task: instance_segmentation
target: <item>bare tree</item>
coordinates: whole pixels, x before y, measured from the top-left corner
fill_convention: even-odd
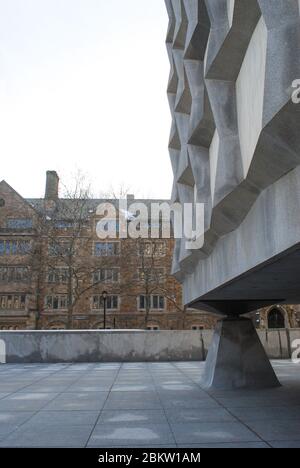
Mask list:
[[[37,275],[37,329],[40,325],[39,312],[49,305],[49,309],[53,304],[44,303],[45,296],[51,302],[52,298],[60,295],[66,297],[67,323],[67,328],[73,328],[73,318],[76,307],[89,292],[97,291],[97,287],[105,282],[99,273],[100,270],[106,270],[105,281],[110,282],[111,278],[106,275],[108,271],[113,276],[113,270],[116,265],[116,258],[108,256],[94,256],[95,230],[97,201],[92,198],[90,187],[80,173],[74,180],[72,189],[65,188],[63,197],[54,202],[45,201],[41,208],[34,250],[32,256],[32,268],[33,274]],[[144,327],[148,326],[153,304],[151,302],[154,296],[163,297],[166,303],[171,303],[182,315],[184,323],[185,309],[181,303],[181,299],[176,291],[176,282],[170,275],[171,265],[165,263],[163,248],[167,248],[167,244],[161,239],[128,239],[122,242],[122,254],[118,261],[122,267],[122,274],[117,285],[114,283],[112,288],[108,292],[112,294],[135,297],[137,302],[141,295],[144,301]],[[127,196],[127,189],[121,186],[119,189],[106,194],[105,199],[116,201]],[[132,219],[129,215],[128,222]]]
[[[126,250],[125,255],[127,262],[128,273],[122,277],[120,287],[122,295],[129,295],[136,298],[138,303],[140,297],[143,297],[144,322],[144,327],[147,329],[153,308],[152,299],[154,295],[158,301],[161,296],[166,302],[171,303],[182,316],[184,322],[185,308],[181,305],[181,300],[176,293],[176,280],[170,276],[170,265],[166,265],[164,258],[166,245],[164,241],[160,239],[144,239],[140,238],[135,240],[129,239],[126,244]]]
[[[38,314],[47,305],[51,308],[51,304],[44,304],[42,291],[53,291],[54,296],[62,295],[66,297],[65,307],[67,311],[67,329],[73,328],[73,317],[75,308],[78,303],[88,292],[93,290],[97,285],[104,283],[99,273],[101,269],[113,266],[113,260],[108,257],[97,257],[97,262],[93,262],[93,249],[95,237],[94,232],[95,208],[90,188],[86,183],[84,178],[80,175],[74,180],[73,189],[65,189],[64,197],[49,204],[46,200],[41,210],[37,230],[37,238],[32,255],[32,268],[33,274],[37,275],[37,300]]]
[[[99,198],[111,200],[115,200],[116,201],[122,199],[126,199],[127,195],[132,192],[131,191],[130,187],[124,184],[120,184],[119,186],[115,187],[111,186],[108,190],[101,191],[99,195]]]

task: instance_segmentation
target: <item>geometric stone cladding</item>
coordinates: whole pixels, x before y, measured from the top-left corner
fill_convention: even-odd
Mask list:
[[[300,17],[298,0],[205,0],[166,0],[169,22],[166,44],[171,68],[167,92],[172,116],[172,124],[169,149],[174,176],[172,202],[200,202],[205,204],[205,234],[203,247],[198,250],[186,250],[184,239],[176,241],[173,263],[173,274],[184,284],[184,301],[188,304],[197,299],[196,291],[191,292],[186,283],[196,276],[200,264],[212,254],[219,239],[237,229],[246,217],[262,192],[300,164],[300,105],[295,105],[291,99],[293,81],[300,76]],[[208,292],[208,287],[204,284],[200,294]]]

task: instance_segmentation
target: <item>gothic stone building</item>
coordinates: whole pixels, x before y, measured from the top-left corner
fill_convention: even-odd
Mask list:
[[[276,305],[274,306],[268,307],[260,310],[255,313],[249,314],[254,321],[257,328],[264,329],[296,328],[300,327],[300,305]]]
[[[49,171],[47,175],[45,199],[24,199],[5,181],[0,182],[0,329],[95,329],[104,327],[104,316],[103,291],[107,291],[106,308],[106,327],[121,329],[127,328],[172,329],[209,329],[215,326],[217,317],[204,312],[183,308],[181,286],[170,274],[174,239],[158,239],[140,244],[137,240],[119,239],[100,241],[96,232],[97,218],[97,208],[103,200],[76,198],[76,194],[68,199],[59,199],[58,194],[59,179],[56,173]],[[292,328],[300,326],[300,306],[277,306],[259,310],[251,316],[258,328]],[[76,245],[72,255],[67,254],[70,244]],[[149,205],[152,200],[139,200]],[[116,199],[109,202],[116,203]]]
[[[97,207],[102,200],[76,198],[62,199],[58,197],[59,178],[55,172],[49,171],[47,175],[45,199],[24,199],[5,181],[0,182],[0,329],[95,329],[104,327],[104,307],[103,290],[106,294],[106,328],[191,329],[213,328],[217,318],[208,314],[183,308],[181,286],[170,274],[172,258],[173,240],[160,238],[147,242],[141,246],[137,240],[123,239],[101,241],[96,233],[97,217]],[[149,204],[152,200],[141,200]]]

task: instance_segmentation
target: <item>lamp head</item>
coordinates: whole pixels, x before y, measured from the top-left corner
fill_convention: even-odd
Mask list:
[[[103,291],[102,293],[102,297],[105,301],[107,298],[107,291]]]

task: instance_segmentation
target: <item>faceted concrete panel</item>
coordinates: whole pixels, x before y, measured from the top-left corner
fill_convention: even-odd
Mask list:
[[[265,80],[264,80],[266,65],[267,37],[267,30],[263,18],[261,18],[254,32],[248,48],[236,83],[237,103],[237,107],[239,134],[244,172],[244,176],[246,177],[255,151],[262,128]]]
[[[222,300],[221,288],[232,285],[231,301],[251,300],[255,301],[255,308],[267,301],[299,302],[298,286],[283,283],[279,292],[277,282],[266,285],[253,277],[243,292],[243,297],[239,295],[242,288],[235,290],[234,285],[239,277],[273,262],[273,274],[281,271],[277,264],[277,256],[285,255],[287,250],[300,246],[300,224],[297,217],[289,217],[295,207],[299,212],[299,192],[300,106],[292,103],[292,82],[300,76],[300,17],[298,0],[271,2],[267,0],[232,0],[190,1],[168,0],[167,4],[170,20],[167,39],[167,46],[172,70],[175,62],[177,82],[172,71],[168,91],[174,128],[176,127],[177,160],[174,172],[174,199],[183,203],[194,202],[192,184],[196,186],[197,200],[205,204],[205,226],[204,245],[199,250],[185,251],[185,241],[177,241],[174,255],[173,272],[184,285],[184,303],[202,307],[217,297]],[[173,159],[173,143],[170,142],[170,154]],[[204,155],[195,163],[195,154]],[[297,275],[300,275],[300,264],[297,262]],[[279,196],[281,189],[286,195]],[[247,307],[239,312],[248,312]],[[214,135],[218,135],[218,145]]]

